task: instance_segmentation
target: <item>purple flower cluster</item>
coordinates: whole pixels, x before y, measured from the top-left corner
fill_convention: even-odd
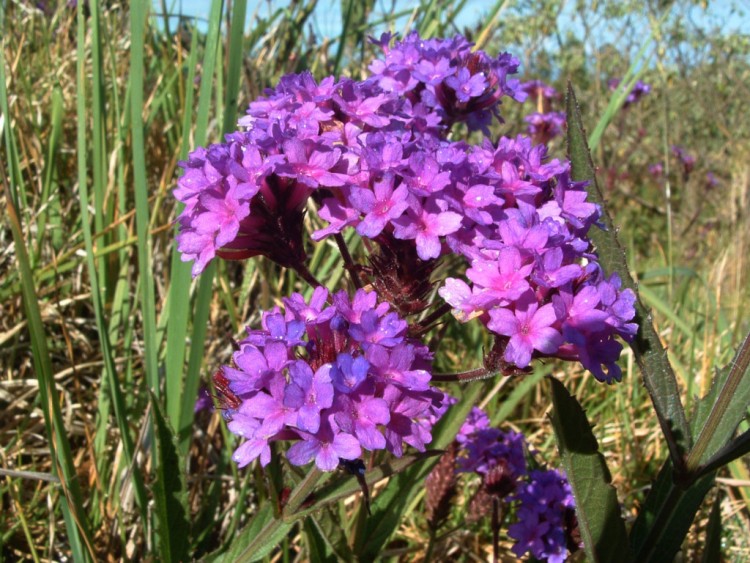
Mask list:
[[[530,101],[536,106],[536,112],[525,116],[524,120],[528,125],[527,129],[528,133],[537,144],[546,144],[552,139],[562,134],[566,125],[566,117],[564,113],[552,110],[553,102],[560,97],[556,90],[552,87],[539,80],[533,80],[521,84],[521,89],[528,94]]]
[[[561,471],[553,470],[532,470],[528,475],[527,480],[518,486],[514,499],[519,502],[516,514],[517,521],[508,528],[508,535],[517,541],[511,550],[519,557],[529,552],[536,560],[545,560],[551,563],[559,563],[566,560],[568,554],[566,529],[573,514],[575,503],[569,483]]]
[[[284,300],[285,311],[276,308],[262,314],[262,329],[248,331],[233,359],[233,366],[224,366],[220,372],[217,388],[224,387],[231,398],[225,409],[229,430],[247,440],[234,452],[233,458],[241,468],[259,457],[263,467],[270,462],[270,443],[277,440],[293,440],[286,456],[292,464],[302,465],[314,460],[320,470],[333,471],[339,464],[339,459],[352,460],[360,457],[362,450],[386,449],[400,458],[405,443],[422,451],[431,439],[430,431],[418,422],[441,407],[442,393],[430,386],[432,354],[426,346],[406,337],[407,323],[385,303],[378,303],[376,293],[359,289],[351,300],[343,290],[331,297],[324,288],[317,288],[308,302],[297,292]]]
[[[174,194],[185,206],[178,220],[181,228],[177,241],[183,260],[194,260],[193,274],[198,275],[215,256],[240,259],[264,254],[284,266],[295,267],[305,259],[302,237],[302,216],[309,197],[315,193],[320,206],[319,216],[330,224],[312,235],[315,241],[352,225],[363,236],[374,238],[385,230],[399,239],[416,240],[421,259],[436,258],[440,253],[439,238],[458,230],[462,217],[455,211],[458,201],[449,206],[441,196],[452,182],[452,168],[459,168],[467,158],[467,146],[440,140],[455,122],[465,121],[470,127],[485,129],[493,116],[499,117],[500,97],[509,96],[522,100],[525,96],[508,75],[517,72],[518,61],[506,53],[494,58],[471,50],[471,44],[459,36],[451,40],[423,40],[413,33],[389,47],[390,36],[385,34],[379,43],[386,57],[371,64],[372,77],[362,81],[327,78],[317,83],[309,73],[285,76],[265,97],[252,102],[239,124],[249,130],[228,135],[225,142],[196,150],[180,165],[185,171]]]
[[[671,145],[671,153],[677,158],[682,167],[683,173],[686,177],[690,174],[694,168],[696,163],[696,158],[687,151],[684,147],[677,145]]]
[[[556,470],[528,470],[525,458],[528,447],[523,435],[512,431],[506,432],[490,427],[489,419],[483,410],[474,407],[459,431],[457,441],[461,447],[457,464],[458,472],[474,472],[481,476],[483,489],[489,493],[516,504],[515,521],[508,529],[509,536],[517,541],[512,550],[520,558],[527,552],[537,559],[558,562],[566,559],[568,547],[574,551],[578,547],[571,539],[575,521],[574,511],[575,503],[570,486],[564,474]]]
[[[521,84],[521,90],[525,92],[533,101],[549,101],[557,99],[559,96],[558,92],[552,87],[540,80],[531,80]]]
[[[568,174],[568,164],[547,160],[544,145],[532,147],[527,138],[514,141],[501,139],[497,151],[505,159],[500,166],[502,181],[492,184],[488,177],[486,198],[493,198],[493,204],[480,208],[479,212],[488,214],[488,221],[467,206],[463,229],[447,237],[448,243],[469,260],[466,276],[471,283],[449,277],[438,293],[454,308],[454,315],[463,322],[478,317],[493,333],[506,339],[504,361],[523,369],[537,356],[553,356],[569,360],[578,360],[600,380],[610,382],[621,379],[621,372],[616,362],[623,347],[613,338],[618,335],[629,341],[638,328],[633,322],[635,296],[630,290],[622,290],[619,276],[605,278],[585,234],[599,216],[599,208],[588,201],[584,184],[570,181]],[[465,224],[474,222],[469,231]]]
[[[627,95],[623,105],[624,109],[642,100],[646,95],[650,94],[652,89],[651,85],[645,83],[639,80],[635,84]],[[608,86],[611,91],[615,91],[619,86],[622,81],[618,78],[613,78],[608,81]]]
[[[439,292],[462,322],[476,317],[495,334],[508,365],[524,370],[534,357],[548,356],[581,361],[599,380],[611,382],[622,377],[616,362],[622,348],[614,336],[630,339],[635,333],[633,292],[621,289],[618,276],[604,277],[586,233],[599,218],[600,209],[588,200],[583,184],[569,180],[569,163],[547,158],[546,148],[522,136],[474,145],[447,139],[451,127],[458,121],[485,131],[504,95],[522,101],[526,94],[509,75],[515,73],[519,62],[506,53],[494,58],[477,51],[464,38],[424,40],[414,33],[392,44],[388,33],[377,42],[385,56],[370,65],[371,76],[361,81],[327,78],[317,83],[309,73],[283,77],[278,86],[251,104],[239,124],[247,129],[227,135],[226,142],[195,150],[185,162],[175,195],[184,204],[177,241],[184,260],[194,260],[193,275],[199,274],[216,255],[230,260],[262,255],[307,277],[303,219],[312,199],[324,226],[311,234],[314,242],[351,228],[368,241],[372,265],[378,260],[377,249],[387,249],[391,256],[414,256],[395,270],[431,272],[436,260],[451,254],[465,258],[467,281],[449,277]],[[415,283],[416,293],[430,289]],[[372,283],[383,293],[374,274]]]
[[[538,143],[545,143],[554,138],[562,134],[566,125],[566,117],[564,113],[555,111],[551,111],[546,113],[535,112],[524,117],[524,121],[528,124],[528,132],[534,139]]]

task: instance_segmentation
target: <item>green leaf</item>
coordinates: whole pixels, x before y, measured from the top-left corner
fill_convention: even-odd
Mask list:
[[[184,471],[185,463],[178,452],[176,437],[162,411],[161,406],[153,393],[150,393],[151,407],[153,416],[155,453],[154,463],[155,479],[153,487],[154,495],[156,529],[158,537],[159,560],[166,562],[189,561],[189,542],[187,541],[190,525],[188,518],[187,493]]]
[[[314,493],[315,502],[313,506],[302,509],[289,516],[288,518],[295,519],[317,511],[326,506],[357,493],[362,490],[355,476],[348,476],[344,478],[333,479],[331,483],[322,487]],[[366,472],[365,480],[371,491],[376,483],[388,477],[396,475],[425,460],[442,455],[443,450],[430,450],[406,455],[401,458],[390,460]]]
[[[705,535],[704,548],[701,559],[702,563],[709,563],[722,561],[721,539],[722,531],[721,502],[723,494],[721,490],[719,490],[713,503],[708,525]]]
[[[674,472],[671,462],[667,460],[647,497],[631,530],[631,548],[635,555],[634,560],[640,563],[660,563],[666,561],[672,561],[680,548],[685,537],[705,496],[714,483],[714,473],[698,480],[686,490],[681,489],[674,483]]]
[[[241,531],[224,554],[213,554],[208,557],[209,561],[228,563],[250,562],[260,560],[270,553],[283,539],[293,527],[295,523],[288,523],[274,518],[273,509],[270,503],[265,503],[260,508],[248,526]]]
[[[639,298],[635,302],[636,315],[639,331],[631,346],[644,378],[644,382],[655,408],[663,432],[670,450],[670,456],[677,467],[682,469],[684,453],[690,449],[691,437],[686,416],[681,402],[676,378],[660,340],[653,326],[651,315]],[[605,206],[605,201],[597,183],[574,90],[569,83],[566,102],[568,155],[571,162],[571,177],[577,181],[588,181],[589,199],[602,207],[602,221],[606,230],[590,229],[589,236],[597,249],[600,263],[607,274],[617,273],[622,281],[623,287],[632,289],[638,296],[637,287],[628,269],[625,254],[617,238],[617,230]]]
[[[303,527],[306,539],[306,543],[308,554],[308,559],[311,561],[327,563],[335,563],[339,560],[331,548],[323,533],[314,517],[310,516],[304,520]]]
[[[750,400],[750,334],[748,334],[731,362],[716,374],[708,394],[697,402],[696,409],[692,422],[694,435],[698,436],[695,446],[688,456],[687,467],[691,470],[706,462],[730,441],[741,421],[745,418]]]
[[[563,464],[576,501],[576,514],[581,535],[588,558],[592,561],[628,561],[628,540],[615,489],[611,484],[611,476],[603,456],[598,450],[598,444],[583,410],[577,400],[569,394],[562,383],[550,377],[554,409],[551,418]]]

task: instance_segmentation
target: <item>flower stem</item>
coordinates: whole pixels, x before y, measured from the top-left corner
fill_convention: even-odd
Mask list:
[[[491,371],[484,367],[464,372],[451,374],[432,374],[432,382],[469,382],[479,380],[492,378],[501,373],[500,371],[492,370]]]
[[[362,289],[362,284],[357,272],[358,267],[354,262],[343,237],[340,233],[335,233],[334,238],[344,261],[344,268],[348,271],[356,289]]]
[[[418,322],[414,328],[414,333],[418,335],[429,329],[432,324],[451,311],[452,307],[449,303],[444,303],[423,319]]]
[[[309,284],[313,287],[319,287],[324,285],[312,274],[304,263],[300,262],[300,263],[294,266],[294,271],[301,277]]]
[[[500,527],[499,518],[499,499],[494,494],[492,497],[492,522],[493,544],[493,563],[497,563],[499,556],[499,525]]]
[[[292,492],[282,512],[283,520],[294,519],[294,514],[299,507],[304,503],[323,474],[319,469],[313,467],[303,479],[295,488]]]

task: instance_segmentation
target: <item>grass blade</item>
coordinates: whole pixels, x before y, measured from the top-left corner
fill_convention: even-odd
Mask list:
[[[151,392],[150,397],[151,410],[154,424],[155,456],[158,461],[154,464],[156,475],[153,487],[154,491],[156,531],[159,539],[157,546],[160,561],[168,562],[190,560],[188,536],[190,525],[188,518],[187,491],[184,474],[185,460],[180,457],[174,435],[155,395]]]
[[[131,42],[130,56],[131,116],[132,151],[136,217],[137,249],[140,287],[141,291],[141,311],[143,326],[144,354],[144,369],[148,386],[157,396],[161,395],[158,374],[155,305],[153,270],[151,264],[152,245],[149,230],[149,198],[146,174],[144,127],[142,114],[144,106],[144,46],[145,24],[149,4],[143,0],[136,0],[130,4],[130,20]]]
[[[44,328],[22,229],[11,186],[3,170],[2,172],[3,185],[7,200],[7,213],[15,246],[15,253],[22,281],[22,295],[31,341],[34,367],[39,385],[40,400],[53,462],[53,470],[60,480],[63,490],[64,500],[61,506],[74,561],[85,561],[96,560],[89,530],[88,517],[83,506],[83,500],[72,456],[70,445],[67,438],[68,433],[63,420]],[[0,56],[0,82],[4,83],[4,57]],[[10,126],[9,121],[6,128],[6,140]],[[10,153],[6,144],[6,150]]]

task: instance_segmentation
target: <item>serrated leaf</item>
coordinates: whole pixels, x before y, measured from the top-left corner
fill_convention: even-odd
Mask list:
[[[405,512],[408,508],[416,495],[424,487],[424,480],[440,458],[436,458],[414,466],[394,477],[385,489],[379,493],[371,507],[372,514],[365,522],[355,541],[354,552],[360,560],[367,561],[375,560],[399,525]],[[459,402],[450,408],[433,430],[433,441],[429,444],[434,449],[444,449],[453,441],[472,406],[476,404],[480,396],[485,390],[487,384],[478,382],[466,387],[466,393]]]
[[[639,326],[638,334],[631,344],[636,360],[643,375],[645,385],[653,402],[661,428],[669,446],[671,459],[681,468],[683,456],[690,448],[691,440],[687,419],[681,402],[676,378],[660,340],[653,326],[650,313],[638,297],[635,304],[636,312],[635,320]],[[617,238],[615,226],[606,208],[603,196],[598,186],[574,90],[569,83],[566,102],[568,156],[571,163],[571,177],[577,181],[587,180],[589,199],[602,207],[602,221],[605,230],[593,228],[587,233],[597,249],[600,263],[607,274],[617,273],[622,281],[623,287],[632,289],[638,295],[637,287],[628,269],[625,254]]]
[[[187,505],[187,491],[184,472],[185,468],[184,460],[179,454],[175,435],[165,417],[160,404],[154,394],[150,392],[152,414],[154,425],[155,453],[154,462],[156,477],[153,485],[159,556],[162,562],[181,562],[190,560],[188,535],[190,528]]]
[[[578,523],[587,556],[592,561],[612,562],[628,560],[628,540],[615,489],[611,484],[611,476],[603,456],[598,449],[598,444],[587,418],[578,401],[568,393],[563,384],[554,378],[550,378],[554,408],[551,418],[564,468],[575,497]]]

